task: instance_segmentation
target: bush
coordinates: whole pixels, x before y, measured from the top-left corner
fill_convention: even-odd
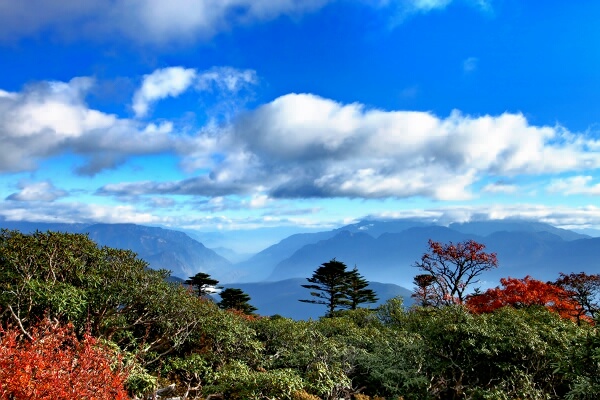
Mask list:
[[[71,325],[64,326],[54,325],[47,320],[33,327],[29,338],[15,327],[10,327],[5,330],[0,328],[0,399],[54,399],[58,400],[85,399],[110,400],[128,399],[124,385],[126,374],[120,368],[120,360],[115,354],[99,344],[95,338],[85,334],[81,341],[75,334]]]

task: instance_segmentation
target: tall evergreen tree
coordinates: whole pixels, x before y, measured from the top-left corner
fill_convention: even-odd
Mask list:
[[[368,289],[369,283],[363,276],[359,274],[357,267],[355,266],[353,270],[349,271],[348,276],[348,281],[347,298],[349,303],[348,307],[353,310],[357,309],[360,304],[367,303],[375,303],[378,299],[374,291],[370,289]]]
[[[326,316],[331,317],[335,310],[342,307],[346,307],[350,304],[347,296],[349,285],[349,273],[346,269],[346,265],[342,262],[333,259],[323,264],[315,270],[312,277],[307,279],[310,284],[300,285],[312,291],[309,294],[317,299],[305,299],[299,301],[314,304],[322,304],[327,306],[327,312]]]
[[[234,309],[242,312],[251,316],[257,309],[249,303],[251,299],[249,295],[240,289],[234,288],[228,288],[220,292],[221,302],[218,303],[219,307],[223,309]]]
[[[211,278],[209,274],[203,272],[199,272],[184,282],[186,284],[190,285],[194,287],[198,296],[200,297],[204,297],[210,294],[214,290],[223,288],[218,286],[219,281],[218,280]]]

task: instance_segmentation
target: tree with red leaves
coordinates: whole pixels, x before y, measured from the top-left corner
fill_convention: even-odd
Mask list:
[[[481,294],[470,296],[467,300],[466,304],[469,310],[475,313],[489,313],[502,307],[509,306],[520,308],[538,305],[544,307],[553,312],[558,313],[561,317],[576,320],[581,319],[589,321],[589,318],[582,317],[582,307],[577,301],[573,299],[571,293],[560,287],[552,284],[533,279],[528,275],[524,279],[508,278],[502,278],[501,281],[502,288],[498,287],[488,290]]]
[[[124,385],[126,374],[113,368],[119,360],[111,351],[100,345],[94,337],[86,334],[82,340],[78,339],[71,325],[63,326],[46,321],[32,328],[27,336],[17,328],[0,329],[0,399],[51,399],[61,400],[84,399],[107,400],[124,400],[128,398]]]
[[[572,273],[568,275],[560,273],[560,278],[555,282],[553,284],[562,288],[569,292],[572,298],[582,306],[581,311],[581,315],[576,316],[578,319],[584,315],[596,319],[600,313],[600,274],[589,275],[583,272],[580,273]]]
[[[471,240],[455,244],[451,242],[444,244],[429,239],[429,245],[430,251],[422,256],[421,260],[414,265],[433,277],[430,284],[436,294],[437,305],[458,304],[464,304],[468,287],[480,281],[476,279],[484,272],[497,267],[497,257],[495,253],[485,253],[485,245]]]

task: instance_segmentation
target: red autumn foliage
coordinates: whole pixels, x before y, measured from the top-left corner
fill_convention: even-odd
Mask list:
[[[231,308],[232,309],[227,309],[226,311],[239,317],[247,321],[255,321],[261,319],[262,317],[257,315],[251,314],[247,314],[242,311],[237,309]]]
[[[497,267],[498,263],[496,253],[485,253],[485,245],[471,240],[465,242],[444,244],[432,240],[428,240],[430,251],[421,257],[421,261],[414,265],[434,277],[430,285],[435,292],[435,296],[440,304],[463,304],[468,287],[478,282],[478,278],[483,272]]]
[[[582,306],[575,300],[570,293],[562,288],[552,284],[533,279],[528,275],[524,279],[508,278],[502,278],[501,281],[502,288],[498,287],[491,289],[481,294],[470,296],[467,300],[466,304],[470,311],[476,313],[488,313],[505,306],[510,306],[518,308],[537,305],[546,307],[550,311],[558,313],[561,317],[576,320],[581,314]]]
[[[567,274],[561,273],[559,279],[555,282],[553,284],[567,290],[571,295],[571,297],[582,305],[581,314],[579,317],[587,316],[595,319],[599,315],[600,309],[600,274],[589,275],[583,272]]]
[[[30,330],[31,340],[14,326],[5,330],[0,327],[0,399],[22,400],[35,399],[70,400],[74,399],[103,400],[114,400],[129,399],[124,388],[125,373],[121,371],[114,371],[112,366],[118,359],[112,355],[109,350],[101,346],[93,336],[85,335],[82,340],[78,339],[71,326],[54,325],[47,320]]]

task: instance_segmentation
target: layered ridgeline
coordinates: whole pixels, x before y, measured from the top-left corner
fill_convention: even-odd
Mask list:
[[[471,239],[486,245],[486,252],[497,252],[499,268],[484,273],[481,284],[482,289],[498,285],[500,277],[522,278],[527,275],[543,281],[556,280],[560,272],[578,272],[597,273],[600,256],[600,239],[536,222],[513,220],[475,222],[442,226],[411,220],[376,221],[370,220],[327,231],[292,235],[254,255],[245,261],[233,263],[221,255],[228,254],[228,249],[219,249],[220,255],[185,233],[173,230],[129,224],[58,224],[0,221],[0,228],[17,229],[23,232],[54,230],[65,232],[86,233],[100,245],[133,250],[154,269],[169,269],[176,278],[186,279],[198,272],[205,272],[230,287],[238,287],[249,293],[259,313],[266,315],[278,314],[300,318],[322,315],[321,307],[298,302],[309,294],[301,286],[319,265],[334,258],[347,264],[350,268],[356,265],[364,277],[369,280],[382,301],[397,295],[407,297],[413,279],[420,271],[412,266],[427,250],[429,239],[441,242],[459,242]]]
[[[321,233],[294,236],[264,250],[248,260],[237,265],[241,269],[263,273],[264,280],[275,281],[297,277],[308,277],[318,265],[334,257],[350,265],[356,264],[366,278],[372,281],[385,282],[411,287],[413,277],[419,272],[413,266],[427,250],[429,239],[445,243],[450,242],[456,243],[472,239],[486,246],[486,251],[498,253],[499,268],[486,272],[482,278],[482,286],[496,286],[500,278],[510,276],[519,278],[529,275],[541,280],[555,280],[560,272],[597,272],[600,253],[600,239],[536,222],[518,221],[494,221],[454,224],[447,227],[407,221],[395,222],[366,221],[335,230]]]

